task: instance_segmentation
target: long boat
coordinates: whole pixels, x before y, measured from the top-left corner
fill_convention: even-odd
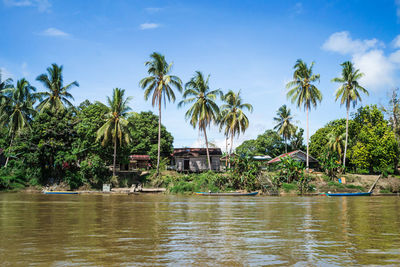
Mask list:
[[[44,191],[44,194],[78,194],[78,192],[72,191]]]
[[[326,196],[370,196],[372,192],[359,192],[357,193],[325,193]]]
[[[207,196],[254,196],[258,194],[258,192],[243,193],[237,192],[228,192],[224,193],[216,192],[195,192],[196,195]]]

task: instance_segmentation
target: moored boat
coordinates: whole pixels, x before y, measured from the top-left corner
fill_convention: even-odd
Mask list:
[[[326,196],[370,196],[372,192],[359,192],[357,193],[325,193]]]
[[[224,193],[216,192],[195,192],[196,195],[207,196],[254,196],[258,194],[258,192],[243,193],[237,192],[228,192]]]
[[[44,191],[44,194],[78,194],[78,192],[72,191]]]

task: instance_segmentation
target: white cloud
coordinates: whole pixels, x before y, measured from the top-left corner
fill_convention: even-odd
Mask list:
[[[41,32],[40,35],[56,37],[68,37],[71,35],[63,31],[56,28],[52,28],[52,27]]]
[[[322,49],[338,53],[344,55],[350,55],[354,64],[359,70],[365,74],[360,80],[360,83],[369,90],[376,90],[383,89],[394,86],[399,79],[396,74],[396,70],[400,68],[400,49],[388,55],[386,55],[384,50],[385,46],[382,42],[376,39],[368,39],[364,40],[356,39],[352,39],[348,31],[333,33],[325,42],[322,47]],[[400,48],[400,38],[398,35],[392,43],[395,48]]]
[[[2,67],[0,67],[1,81],[3,81],[9,78],[13,78],[13,76],[6,68]]]
[[[367,87],[372,89],[376,89],[386,87],[391,87],[395,85],[395,65],[384,54],[382,50],[372,50],[362,54],[357,54],[353,56],[353,60],[356,67],[362,71],[365,75],[360,79],[360,83]]]
[[[157,13],[158,12],[162,10],[164,8],[152,7],[147,7],[149,8],[145,8],[145,11],[151,14]]]
[[[27,63],[25,62],[23,62],[21,66],[21,70],[23,77],[26,77],[30,75],[30,74],[27,67],[28,67]]]
[[[39,12],[50,12],[51,4],[49,1],[50,0],[3,0],[3,2],[5,6],[14,7],[35,7],[37,8]]]
[[[376,39],[365,40],[361,40],[357,39],[353,40],[350,35],[348,31],[339,32],[333,33],[323,45],[322,48],[325,50],[335,52],[342,54],[350,54],[363,53],[369,49],[378,47],[384,45]]]
[[[140,25],[140,29],[143,30],[154,29],[160,27],[160,24],[152,23],[144,23]]]
[[[295,14],[299,14],[303,13],[303,4],[301,2],[297,2],[293,7],[293,11]]]

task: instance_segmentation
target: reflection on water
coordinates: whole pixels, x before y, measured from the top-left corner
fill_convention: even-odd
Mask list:
[[[311,197],[212,197],[190,196],[142,195],[117,196],[113,195],[49,195],[0,193],[0,262],[6,265],[75,265],[79,266],[120,265],[141,265],[148,266],[167,265],[182,266],[207,264],[212,265],[295,265],[299,266],[384,264],[400,265],[400,197],[359,197],[349,198]]]

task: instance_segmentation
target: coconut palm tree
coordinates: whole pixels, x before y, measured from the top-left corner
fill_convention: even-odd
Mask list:
[[[54,112],[65,109],[65,105],[72,106],[72,104],[68,99],[74,99],[72,95],[68,91],[74,86],[80,87],[77,81],[75,81],[65,86],[64,87],[63,80],[62,72],[63,70],[63,66],[59,66],[56,64],[52,64],[52,66],[47,69],[47,74],[42,74],[37,77],[36,80],[42,83],[48,92],[41,92],[37,94],[41,97],[44,98],[36,108],[41,112],[45,110],[49,110],[52,112]]]
[[[0,126],[3,127],[4,125],[8,127],[10,139],[10,149],[14,140],[21,133],[23,129],[30,128],[30,121],[35,112],[33,107],[35,100],[35,94],[33,93],[37,89],[30,85],[28,81],[23,78],[17,82],[17,86],[5,90],[5,100],[1,103],[0,108]],[[7,165],[9,160],[8,156],[5,163],[5,168]]]
[[[353,63],[347,61],[341,64],[342,68],[342,77],[332,79],[332,82],[337,82],[342,84],[335,92],[336,96],[336,101],[340,98],[340,105],[346,105],[347,116],[346,117],[346,135],[344,152],[343,159],[343,171],[345,171],[346,158],[348,139],[348,130],[349,112],[351,104],[352,104],[354,108],[359,100],[361,102],[360,90],[363,94],[369,95],[368,91],[359,84],[358,81],[364,75],[359,69],[355,69]]]
[[[244,112],[244,108],[251,112],[252,112],[253,108],[251,104],[243,103],[242,104],[243,100],[240,95],[240,89],[238,93],[234,93],[231,89],[227,94],[222,97],[222,100],[226,102],[221,107],[221,117],[219,121],[220,129],[225,128],[224,133],[226,137],[230,136],[231,142],[230,154],[232,154],[233,146],[233,140],[236,135],[239,136],[240,134],[245,132],[249,125],[249,120]]]
[[[159,111],[158,134],[158,144],[157,167],[157,176],[159,173],[160,156],[161,144],[161,108],[163,100],[166,106],[166,100],[174,102],[175,100],[175,95],[173,89],[174,87],[180,92],[182,92],[182,81],[176,76],[170,74],[172,67],[172,63],[168,64],[166,61],[164,56],[155,52],[150,55],[151,60],[146,62],[144,66],[148,67],[148,72],[149,76],[142,79],[139,84],[141,88],[145,89],[144,96],[147,101],[151,94],[152,106],[158,106]]]
[[[306,111],[307,122],[307,132],[306,136],[307,148],[307,152],[306,167],[308,172],[309,166],[309,112],[312,106],[315,108],[318,102],[321,102],[322,98],[322,95],[318,88],[312,83],[319,81],[320,75],[318,74],[313,74],[313,70],[314,62],[311,63],[310,67],[302,60],[298,58],[294,67],[293,81],[288,82],[286,86],[289,90],[287,93],[287,98],[291,100],[292,103],[296,103],[296,106],[299,108],[303,107]]]
[[[129,122],[126,118],[129,113],[131,109],[128,105],[128,103],[131,99],[131,97],[124,98],[125,89],[114,88],[113,95],[111,99],[107,97],[108,106],[105,105],[99,102],[98,103],[104,106],[108,109],[107,113],[105,115],[106,122],[98,129],[96,141],[102,140],[101,144],[104,146],[111,140],[112,140],[114,146],[113,163],[113,176],[116,176],[116,162],[117,142],[121,147],[123,142],[129,144],[131,140],[130,133],[128,127]]]
[[[345,133],[339,134],[341,133],[336,133],[333,131],[327,135],[328,141],[327,145],[330,151],[337,154],[339,159],[340,162],[341,160],[341,158],[345,145],[344,141],[345,137]]]
[[[276,116],[272,119],[277,123],[274,128],[283,138],[285,142],[285,151],[287,154],[287,141],[295,134],[296,130],[296,128],[292,123],[293,116],[291,115],[291,111],[286,105],[282,105],[278,110],[276,113],[277,118]]]
[[[0,68],[0,104],[2,104],[5,99],[6,90],[13,87],[12,84],[12,80],[11,78],[5,79],[7,80],[2,80],[2,73]]]
[[[190,123],[194,128],[198,127],[204,134],[206,145],[207,158],[208,162],[208,167],[210,171],[211,169],[210,158],[209,154],[208,143],[206,128],[210,126],[212,123],[216,123],[218,120],[219,108],[215,102],[218,96],[221,96],[221,92],[219,89],[215,90],[210,90],[209,85],[209,79],[210,75],[205,79],[203,75],[200,71],[196,71],[195,74],[188,83],[185,84],[185,89],[183,95],[183,99],[178,105],[178,107],[191,103],[194,104],[189,108],[185,114],[186,119],[190,119]]]

